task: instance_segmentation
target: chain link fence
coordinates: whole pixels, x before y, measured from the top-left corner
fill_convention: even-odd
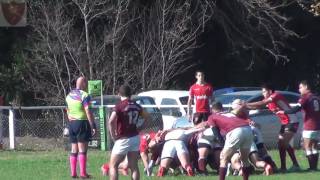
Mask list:
[[[0,145],[2,140],[3,145],[7,150],[10,146],[9,139],[10,135],[9,128],[9,113],[10,109],[13,110],[15,118],[14,120],[15,142],[15,149],[20,150],[40,150],[63,149],[69,149],[69,139],[63,135],[64,128],[68,126],[68,120],[64,109],[66,108],[62,106],[60,107],[39,107],[17,108],[13,109],[9,107],[7,108],[0,107]],[[278,119],[274,114],[267,110],[262,110],[255,114],[251,115],[251,118],[255,121],[260,124],[265,143],[268,148],[276,148],[277,146],[278,133],[280,129],[280,124]],[[154,106],[147,106],[142,106],[151,116],[151,120],[146,122],[146,128],[143,132],[157,131],[163,128],[163,122],[162,115],[159,109]],[[98,108],[92,108],[93,111],[98,131],[89,145],[96,148],[100,148],[101,137],[100,130],[100,121]],[[297,114],[300,124],[299,130],[296,134],[292,143],[296,148],[300,146],[301,140],[302,118],[302,113]],[[112,106],[109,105],[104,107],[105,109],[105,121],[112,110]],[[107,136],[107,143],[110,150],[113,144]],[[188,123],[185,117],[179,120],[184,120]]]
[[[68,119],[63,106],[59,107],[49,107],[29,107],[13,108],[9,107],[0,109],[0,145],[1,143],[6,150],[10,147],[9,116],[9,111],[13,111],[14,117],[15,149],[20,150],[34,150],[36,151],[41,150],[64,149],[70,149],[69,140],[67,136],[64,136],[64,130],[68,125]],[[145,132],[156,131],[162,129],[163,125],[161,112],[154,107],[145,109],[151,116],[151,121],[147,121],[146,128],[142,131]],[[89,144],[92,147],[99,148],[101,139],[100,128],[99,108],[95,107],[92,109],[97,127],[97,133]],[[108,117],[113,106],[105,107],[105,116]],[[110,145],[113,145],[109,142]]]
[[[9,111],[12,110],[14,117],[14,125],[15,145],[15,149],[20,150],[48,150],[63,147],[64,141],[62,132],[67,122],[67,118],[62,107],[61,108],[51,107],[32,107],[28,108],[10,108],[1,110],[1,115],[0,123],[2,126],[3,145],[5,148],[10,147],[9,133]]]

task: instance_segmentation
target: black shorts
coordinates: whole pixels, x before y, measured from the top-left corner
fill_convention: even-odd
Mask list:
[[[296,133],[299,127],[299,122],[295,122],[297,123],[290,123],[285,125],[281,125],[281,127],[279,133],[280,134],[282,134],[286,132],[291,132]]]
[[[205,121],[207,121],[207,120],[210,115],[210,113],[206,112],[197,112],[199,113],[195,113],[193,116],[193,122],[195,125]]]
[[[83,142],[87,142],[91,141],[92,136],[91,132],[91,128],[90,124],[88,120],[72,120],[74,121],[70,121],[69,126],[69,132],[70,142],[73,143]]]
[[[212,148],[211,145],[204,143],[199,143],[198,146],[198,148],[206,148],[211,149]]]

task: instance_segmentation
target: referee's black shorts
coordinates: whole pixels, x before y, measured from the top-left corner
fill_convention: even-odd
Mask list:
[[[70,142],[72,143],[76,143],[80,142],[82,143],[91,141],[91,139],[92,137],[90,124],[88,120],[71,120],[69,124],[69,132]]]

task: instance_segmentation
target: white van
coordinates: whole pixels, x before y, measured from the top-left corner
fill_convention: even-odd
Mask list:
[[[153,90],[144,92],[138,94],[138,96],[147,96],[152,97],[155,101],[156,105],[158,105],[160,110],[162,114],[163,124],[163,128],[166,129],[171,129],[175,123],[176,119],[182,116],[186,116],[188,98],[189,94],[189,91],[177,90]],[[167,105],[176,106],[174,107],[161,107],[161,105]]]

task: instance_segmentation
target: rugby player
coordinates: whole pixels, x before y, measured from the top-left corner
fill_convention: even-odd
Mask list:
[[[187,112],[190,122],[192,119],[194,124],[198,124],[203,121],[206,121],[208,117],[210,114],[210,105],[213,93],[213,89],[211,85],[210,84],[205,82],[204,78],[205,78],[204,72],[200,71],[196,71],[195,76],[197,80],[196,83],[191,86],[189,92],[188,105]],[[194,101],[195,107],[195,112],[193,115],[193,111],[191,107],[193,101]]]
[[[182,168],[186,171],[188,176],[194,176],[194,174],[190,161],[190,156],[189,151],[186,145],[188,138],[189,137],[193,134],[203,130],[203,128],[191,128],[189,129],[177,129],[165,130],[162,134],[161,140],[165,141],[161,155],[161,160],[160,165],[157,176],[161,177],[165,175],[167,170],[175,159],[178,158],[178,164],[181,164]]]
[[[297,112],[302,109],[305,113],[304,118],[303,135],[304,147],[309,164],[309,170],[317,170],[318,158],[319,158],[318,149],[318,140],[320,136],[320,98],[312,93],[311,83],[310,85],[307,81],[301,81],[299,85],[299,90],[301,97],[298,102],[297,106],[291,109],[284,111],[280,111],[277,113],[281,114],[285,113],[286,114],[293,114]]]
[[[269,110],[276,114],[279,118],[281,122],[281,128],[279,132],[278,141],[278,147],[281,163],[280,171],[287,171],[286,162],[286,151],[287,151],[292,161],[293,165],[290,169],[293,170],[299,170],[300,167],[296,158],[294,150],[289,143],[292,138],[297,131],[299,126],[298,120],[295,114],[281,114],[276,112],[283,110],[283,111],[290,110],[291,108],[287,100],[280,93],[276,92],[273,87],[269,84],[264,84],[262,87],[262,92],[264,99],[260,101],[256,102],[248,103],[246,104],[247,108],[251,109],[255,109],[259,108],[263,106],[268,106]]]
[[[131,178],[134,180],[140,179],[140,175],[138,166],[139,148],[140,140],[139,136],[139,132],[136,125],[140,116],[142,116],[145,120],[141,128],[142,129],[144,128],[145,122],[149,120],[149,114],[145,112],[141,106],[130,99],[131,95],[131,91],[130,87],[126,85],[122,85],[119,89],[119,94],[121,101],[115,107],[110,116],[108,124],[111,137],[115,142],[111,153],[109,174],[111,180],[118,180],[118,166],[127,155],[128,167],[131,171]]]
[[[226,134],[226,138],[224,146],[220,155],[219,180],[225,180],[227,169],[227,165],[231,158],[234,153],[239,150],[241,154],[241,160],[243,165],[242,169],[243,175],[243,180],[248,180],[249,176],[250,164],[248,160],[250,149],[251,144],[253,140],[252,132],[250,127],[248,121],[237,117],[229,117],[218,114],[213,114],[209,116],[208,121],[201,123],[196,127],[206,127],[211,126],[219,128],[220,132],[224,132]]]

